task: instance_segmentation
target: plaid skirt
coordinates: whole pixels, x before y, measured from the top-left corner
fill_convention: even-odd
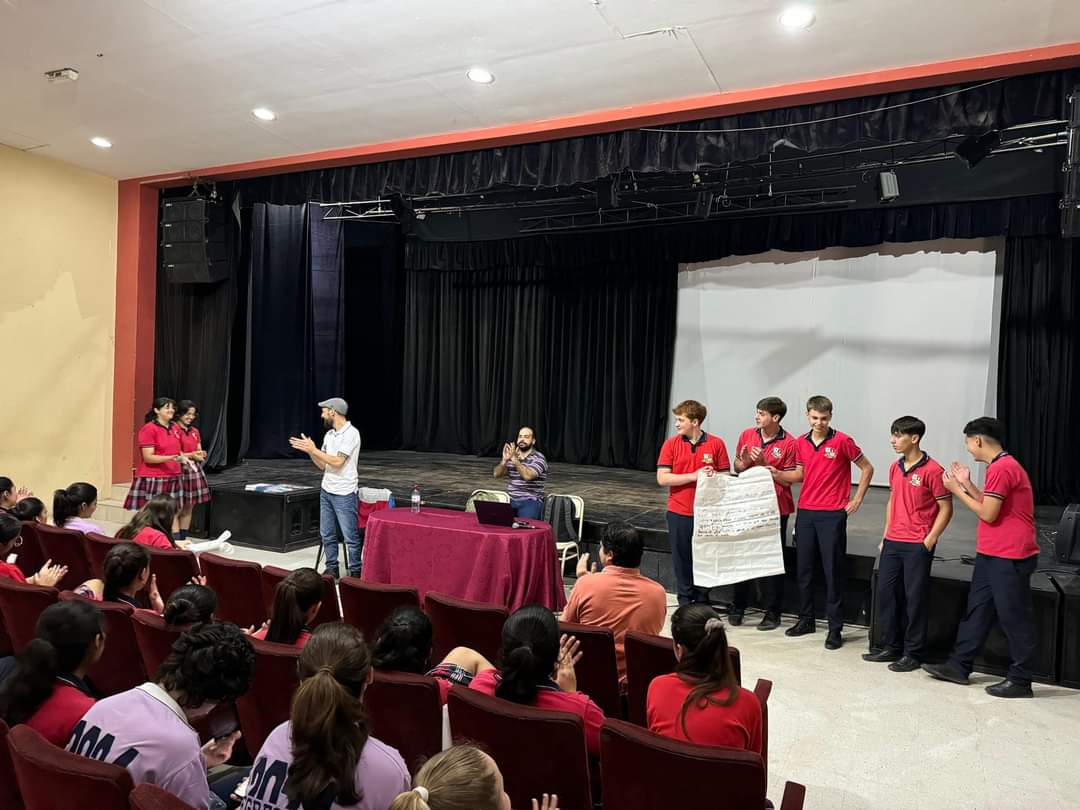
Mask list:
[[[179,500],[181,493],[179,476],[171,477],[136,477],[133,482],[125,499],[124,508],[128,510],[140,510],[153,496],[161,494],[168,494]]]
[[[193,465],[184,463],[181,467],[179,503],[182,509],[210,501],[210,492],[207,481],[201,465]]]

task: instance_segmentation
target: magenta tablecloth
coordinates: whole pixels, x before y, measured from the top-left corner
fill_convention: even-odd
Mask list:
[[[475,514],[425,507],[419,514],[404,507],[382,511],[370,515],[365,535],[362,577],[365,581],[416,587],[422,597],[430,590],[469,600],[503,605],[513,610],[526,604],[541,604],[559,612],[566,604],[564,586],[559,574],[551,525],[540,521],[530,521],[536,529],[515,529],[480,525]]]

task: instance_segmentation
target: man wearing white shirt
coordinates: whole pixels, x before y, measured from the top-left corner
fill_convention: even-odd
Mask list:
[[[326,560],[325,573],[339,578],[338,547],[338,536],[344,537],[346,547],[348,574],[359,578],[362,546],[358,526],[358,485],[357,458],[362,439],[357,430],[346,418],[348,406],[344,399],[334,397],[319,403],[323,424],[328,428],[321,449],[317,448],[313,440],[302,433],[300,438],[290,438],[290,445],[295,449],[305,452],[323,473],[320,497],[320,534]]]

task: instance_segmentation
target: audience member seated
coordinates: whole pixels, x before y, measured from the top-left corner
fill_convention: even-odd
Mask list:
[[[647,721],[650,730],[664,736],[692,743],[748,750],[760,754],[762,749],[762,715],[760,703],[754,693],[738,685],[731,659],[725,631],[718,613],[709,605],[698,603],[681,606],[672,617],[671,630],[678,665],[675,672],[655,678],[649,687],[647,701]]]
[[[373,647],[373,665],[376,670],[427,675],[437,680],[443,705],[447,703],[447,696],[452,685],[468,686],[477,672],[492,668],[492,664],[481,654],[467,647],[456,647],[433,669],[430,660],[433,642],[433,631],[430,619],[416,606],[409,605],[396,608],[377,631]]]
[[[213,590],[201,584],[191,583],[182,586],[173,591],[165,605],[162,614],[166,623],[173,626],[182,626],[212,621],[217,605],[217,597]]]
[[[358,810],[387,810],[396,795],[409,789],[411,777],[398,751],[370,736],[362,696],[373,675],[370,651],[358,629],[338,622],[318,626],[298,658],[299,683],[293,699],[290,719],[273,730],[255,758],[244,806],[269,810],[285,810],[289,808],[354,808]]]
[[[68,570],[66,566],[52,565],[51,560],[46,561],[39,571],[27,578],[15,564],[7,562],[8,557],[23,543],[21,535],[22,525],[20,520],[8,512],[0,512],[0,576],[9,578],[19,582],[42,586],[53,587],[65,576]]]
[[[170,494],[160,494],[152,497],[134,516],[130,522],[117,531],[115,537],[130,540],[136,543],[166,550],[188,546],[188,541],[176,542],[172,539],[173,527],[177,512],[177,502]]]
[[[103,615],[95,605],[80,601],[53,603],[42,612],[36,625],[35,637],[17,657],[17,668],[0,690],[0,714],[10,727],[22,722],[39,732],[45,739],[60,747],[66,746],[75,725],[94,703],[94,692],[85,679],[88,669],[101,658],[105,644]]]
[[[91,579],[79,586],[75,592],[80,595],[91,599],[126,603],[137,609],[148,608],[159,614],[163,613],[164,605],[156,584],[156,579],[151,573],[151,554],[145,547],[134,543],[123,543],[115,546],[108,551],[103,562],[103,579]],[[142,603],[137,594],[147,588],[149,605]]]
[[[457,745],[435,755],[423,765],[417,774],[413,790],[399,794],[390,806],[389,810],[511,810],[510,800],[504,789],[503,777],[495,761],[480,749],[467,745]],[[558,796],[545,794],[540,802],[532,800],[532,810],[558,810]]]
[[[321,576],[313,568],[300,568],[289,574],[276,586],[270,619],[259,629],[249,628],[249,633],[258,639],[303,648],[311,636],[310,624],[318,613],[321,606],[324,588]]]
[[[599,733],[604,720],[603,711],[586,695],[576,691],[575,662],[580,659],[576,638],[566,636],[560,637],[557,621],[551,611],[539,605],[527,605],[512,613],[504,625],[499,668],[480,671],[472,681],[471,688],[522,705],[571,712],[583,717],[587,749],[591,757],[599,758]]]
[[[12,479],[5,476],[0,476],[0,514],[10,512],[19,501],[28,497],[33,496],[33,492],[25,487],[16,487]]]
[[[199,735],[190,724],[190,716],[202,707],[232,701],[247,691],[254,667],[255,656],[247,639],[236,625],[206,623],[194,627],[179,638],[153,681],[97,702],[76,725],[66,748],[72,752],[127,768],[136,784],[153,783],[199,810],[217,810],[223,808],[239,777],[234,772],[210,786],[207,770],[226,763],[241,732],[237,731],[200,747]]]
[[[103,534],[102,528],[89,520],[97,509],[98,490],[93,485],[85,482],[77,482],[68,486],[66,490],[59,489],[54,492],[53,503],[53,520],[57,527],[84,532],[92,532]]]
[[[581,555],[577,568],[578,579],[561,616],[563,621],[608,628],[613,632],[620,684],[625,692],[626,675],[624,639],[627,631],[632,630],[655,635],[662,629],[666,615],[667,601],[663,586],[641,574],[640,567],[643,551],[643,540],[639,531],[625,523],[614,523],[607,526],[601,539],[600,560],[604,567],[600,573],[596,573],[595,563],[590,573],[587,553]]]
[[[29,496],[17,502],[10,512],[15,517],[21,521],[48,524],[49,515],[45,503],[35,496]]]

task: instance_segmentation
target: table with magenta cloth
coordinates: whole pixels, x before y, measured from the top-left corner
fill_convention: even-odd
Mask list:
[[[416,587],[422,600],[428,590],[468,600],[504,605],[512,611],[526,604],[542,604],[557,612],[566,605],[564,586],[559,571],[552,530],[549,524],[541,521],[529,521],[535,528],[517,529],[479,524],[476,514],[426,507],[416,514],[407,508],[397,508],[373,513],[369,518],[364,541],[362,579],[370,582]]]

